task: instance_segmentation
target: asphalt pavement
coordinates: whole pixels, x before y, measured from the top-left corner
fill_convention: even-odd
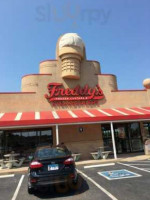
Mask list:
[[[34,200],[45,199],[78,200],[78,199],[82,200],[86,199],[87,200],[133,200],[150,200],[150,192],[149,188],[150,182],[150,163],[149,159],[144,161],[113,163],[106,165],[85,166],[78,166],[78,170],[80,175],[80,179],[79,184],[77,190],[69,190],[67,186],[63,188],[58,187],[51,187],[37,191],[34,195],[29,195],[27,191],[27,174],[18,174],[11,177],[0,176],[0,200]]]

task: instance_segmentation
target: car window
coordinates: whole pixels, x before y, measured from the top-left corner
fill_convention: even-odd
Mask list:
[[[35,157],[41,159],[51,158],[55,158],[67,156],[70,154],[68,150],[61,148],[44,148],[46,149],[42,149],[38,150],[35,154]]]

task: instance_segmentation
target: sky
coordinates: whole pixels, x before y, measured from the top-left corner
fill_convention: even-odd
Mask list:
[[[145,78],[150,78],[150,1],[148,0],[77,0],[75,1],[67,0],[0,0],[0,76],[1,80],[0,87],[0,92],[19,92],[21,89],[21,77],[27,74],[39,73],[39,65],[40,61],[48,59],[55,59],[55,55],[56,43],[59,36],[65,33],[78,33],[85,43],[87,59],[90,60],[96,60],[100,62],[102,73],[110,74],[114,74],[117,76],[118,88],[123,90],[128,89],[143,89],[143,85],[142,83]]]

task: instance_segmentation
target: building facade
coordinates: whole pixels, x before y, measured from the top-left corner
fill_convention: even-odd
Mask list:
[[[47,144],[56,144],[63,142],[75,153],[82,153],[82,159],[91,159],[90,151],[91,152],[102,146],[107,146],[114,152],[115,156],[119,153],[126,153],[143,151],[143,145],[146,139],[150,137],[150,79],[144,79],[144,90],[118,90],[117,80],[115,75],[111,74],[102,74],[101,71],[100,63],[96,61],[87,60],[86,55],[85,45],[81,38],[76,33],[68,33],[61,36],[58,40],[56,47],[56,60],[46,60],[41,62],[39,66],[39,74],[30,74],[22,77],[21,92],[7,93],[0,93],[0,151],[1,155],[8,152],[13,151],[20,152],[26,156],[33,152],[38,145]]]

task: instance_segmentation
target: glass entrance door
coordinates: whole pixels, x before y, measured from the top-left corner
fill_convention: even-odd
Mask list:
[[[142,151],[143,149],[143,145],[141,133],[140,128],[140,124],[135,122],[136,123],[131,123],[128,125],[129,135],[130,140],[131,152],[133,152]]]
[[[116,143],[116,147],[117,153],[126,153],[130,152],[130,146],[129,137],[127,129],[127,124],[115,124],[114,127],[115,139]]]
[[[143,151],[143,145],[141,133],[140,126],[141,125],[137,122],[133,122],[135,123],[114,123],[114,130],[116,147],[117,153],[126,153]],[[112,140],[111,135],[110,124],[104,124],[103,126],[102,124],[102,129],[104,145],[111,145],[112,147]]]
[[[3,131],[0,131],[0,160],[2,157],[3,153],[5,149],[4,139],[4,135]]]

